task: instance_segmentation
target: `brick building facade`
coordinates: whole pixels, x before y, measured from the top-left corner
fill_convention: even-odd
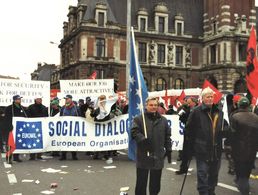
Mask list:
[[[238,0],[237,4],[234,0],[132,0],[131,21],[135,31],[136,45],[139,60],[149,91],[164,90],[166,85],[169,89],[201,87],[204,79],[208,79],[221,90],[240,92],[245,90],[245,69],[246,47],[251,26],[256,26],[256,9],[254,0]],[[68,21],[63,23],[63,38],[59,46],[61,53],[61,65],[57,76],[55,71],[55,78],[66,79],[86,79],[96,69],[98,78],[114,78],[119,86],[119,90],[126,90],[126,82],[126,0],[78,0],[77,6],[69,6]],[[52,88],[58,87],[58,80],[52,77]]]

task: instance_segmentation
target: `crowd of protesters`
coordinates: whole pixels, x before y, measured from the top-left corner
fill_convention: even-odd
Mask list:
[[[167,107],[161,102],[150,99],[156,106],[149,105],[147,101],[146,105],[148,105],[146,113],[150,115],[148,120],[153,121],[159,119],[161,115],[167,114],[168,115],[174,114],[179,115],[179,119],[185,127],[183,149],[179,154],[179,160],[182,160],[179,171],[174,172],[178,175],[187,174],[189,165],[193,156],[195,157],[197,168],[197,189],[200,195],[215,195],[215,189],[217,185],[222,153],[225,151],[225,155],[229,163],[228,170],[229,174],[235,175],[235,183],[242,195],[249,194],[250,189],[249,184],[249,177],[253,168],[255,168],[255,162],[258,145],[258,111],[257,106],[252,105],[250,99],[242,95],[228,95],[227,98],[229,121],[224,120],[225,114],[222,110],[222,102],[214,104],[214,91],[209,88],[205,88],[201,94],[201,104],[196,97],[186,97],[181,106],[176,109],[171,104]],[[93,122],[102,122],[128,112],[128,103],[122,99],[116,102],[111,108],[110,113],[105,109],[105,105],[107,98],[105,95],[99,95],[96,106],[89,96],[76,102],[71,95],[65,95],[65,105],[60,107],[60,99],[56,98],[51,100],[49,112],[47,106],[42,104],[42,97],[36,97],[34,104],[27,107],[22,106],[21,101],[22,97],[16,94],[13,98],[13,102],[10,106],[0,108],[0,125],[1,133],[0,146],[2,151],[9,150],[4,147],[7,144],[9,132],[13,130],[12,118],[17,116],[24,117],[33,117],[76,116],[83,117]],[[154,137],[151,139],[144,137],[141,124],[135,121],[132,131],[132,137],[137,140],[138,144],[137,175],[136,194],[146,194],[146,190],[148,171],[143,169],[148,169],[150,173],[156,175],[153,181],[159,182],[149,187],[151,193],[158,194],[160,189],[160,183],[161,171],[163,167],[163,159],[159,167],[148,167],[149,155],[142,162],[140,158],[141,146],[149,151],[144,153],[144,155],[154,151],[156,147],[159,148],[159,144],[166,144],[161,148],[166,148],[164,156],[168,156],[169,162],[171,162],[171,151],[168,147],[166,140],[162,139],[161,143],[156,142]],[[117,151],[104,151],[102,152],[86,152],[87,155],[91,155],[93,159],[104,159],[108,163],[113,163],[113,157],[117,155]],[[63,152],[53,151],[52,156],[59,156],[61,160],[67,160],[67,152]],[[6,159],[8,163],[12,163],[12,161],[21,162],[18,154],[14,154]],[[42,159],[42,153],[30,154],[30,160]],[[76,151],[71,152],[73,160],[78,160]],[[223,146],[223,138],[225,138],[224,147]]]
[[[102,122],[100,121],[106,121],[119,115],[127,113],[128,108],[126,105],[126,101],[122,100],[117,101],[111,108],[110,113],[104,113],[104,107],[106,99],[105,95],[98,96],[97,107],[90,97],[86,97],[84,102],[84,99],[79,99],[78,102],[74,101],[72,95],[69,94],[64,97],[65,101],[64,105],[60,107],[61,100],[56,97],[51,100],[49,112],[47,106],[42,104],[42,97],[37,97],[34,99],[34,103],[26,107],[22,105],[22,97],[18,95],[14,95],[12,104],[6,107],[0,107],[0,129],[1,133],[0,140],[0,151],[6,151],[10,149],[7,147],[9,132],[13,130],[13,126],[12,121],[13,117],[31,117],[29,118],[41,117],[68,116],[75,116],[87,118],[87,120]],[[116,156],[118,151],[106,151],[104,152],[86,152],[86,154],[93,156],[93,159],[105,159],[109,163],[113,162],[112,156]],[[6,161],[11,164],[14,161],[19,162],[23,161],[19,158],[19,154],[14,154],[9,156],[7,154]],[[60,160],[67,160],[67,152],[63,152],[53,151],[52,154],[54,156],[60,156]],[[40,153],[30,153],[30,160],[42,160],[42,154]],[[78,160],[77,154],[74,150],[73,152],[71,152],[73,160]],[[101,118],[101,113],[105,117]]]

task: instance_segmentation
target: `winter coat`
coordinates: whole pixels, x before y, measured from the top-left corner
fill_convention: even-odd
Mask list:
[[[48,117],[48,108],[45,106],[41,104],[35,104],[37,103],[30,105],[28,108],[28,117],[34,118],[37,117]]]
[[[240,109],[233,114],[232,113],[231,120],[232,142],[232,155],[234,160],[241,162],[247,162],[254,161],[256,156],[256,152],[258,145],[258,116],[255,114],[247,110],[243,109]]]
[[[6,107],[5,112],[5,129],[8,133],[9,132],[14,129],[13,128],[12,121],[13,117],[28,117],[28,114],[26,108],[20,105],[18,108],[18,105],[17,107],[14,103]]]
[[[136,164],[137,168],[150,169],[162,169],[164,166],[164,160],[165,152],[167,151],[172,152],[171,133],[171,129],[168,125],[167,119],[156,112],[156,114],[154,117],[153,113],[147,113],[146,111],[145,115],[145,120],[146,126],[147,136],[150,141],[152,152],[150,152],[148,157],[148,148],[144,147],[141,143],[145,138],[142,115],[135,117],[131,129],[131,134],[132,138],[136,141],[137,146],[136,155]]]
[[[60,111],[60,116],[81,116],[81,114],[79,108],[75,105],[73,104],[69,106],[63,106]]]
[[[228,128],[226,128],[227,123],[223,121],[223,112],[215,105],[212,106],[212,108],[208,108],[204,103],[202,105],[195,107],[190,114],[185,127],[186,135],[192,148],[196,158],[200,160],[210,161],[217,160],[221,159],[222,147],[222,138],[228,134]],[[224,127],[222,128],[223,123]]]

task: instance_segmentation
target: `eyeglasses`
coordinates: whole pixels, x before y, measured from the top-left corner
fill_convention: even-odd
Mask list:
[[[156,107],[159,105],[157,104],[148,104],[148,106],[154,107],[152,106]]]

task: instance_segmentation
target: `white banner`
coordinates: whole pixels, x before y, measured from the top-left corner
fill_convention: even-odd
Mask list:
[[[28,81],[13,79],[0,79],[0,106],[6,106],[11,105],[13,101],[12,97],[15,95],[19,95],[24,98],[22,98],[22,105],[25,106],[29,106],[30,104],[34,104],[34,99],[38,97],[42,97],[42,104],[48,107],[49,107],[50,101],[50,82],[48,81],[38,81],[34,80]]]
[[[29,118],[17,117],[13,118],[14,130],[13,132],[16,149],[14,153],[28,153],[52,151],[99,151],[116,150],[127,149],[128,145],[128,136],[127,132],[128,128],[128,114],[116,117],[109,121],[100,123],[93,123],[81,117],[64,116],[60,117]],[[181,135],[182,130],[179,123],[179,119],[177,115],[166,115],[170,126],[172,127],[172,149],[177,150],[182,149],[183,136]]]
[[[61,94],[65,95],[69,94],[73,96],[75,100],[81,99],[85,99],[87,96],[92,97],[97,97],[104,94],[108,97],[114,95],[114,80],[112,79],[86,79],[82,80],[60,80],[60,88]]]

